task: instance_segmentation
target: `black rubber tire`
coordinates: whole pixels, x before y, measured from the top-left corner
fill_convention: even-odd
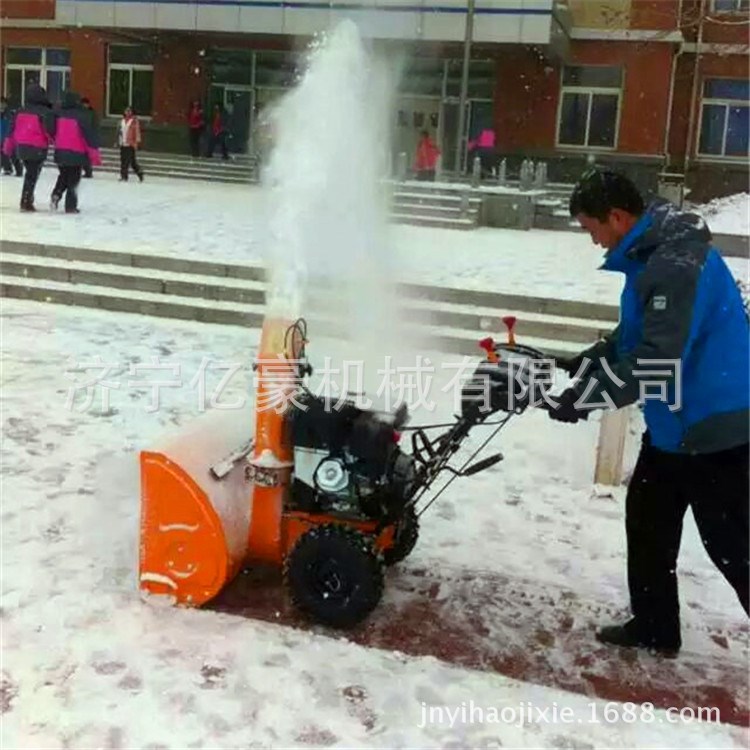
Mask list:
[[[284,579],[296,607],[316,622],[335,628],[349,628],[361,622],[378,604],[382,596],[384,575],[383,557],[374,550],[370,538],[354,529],[340,524],[328,524],[308,530],[298,540],[285,560]]]
[[[419,520],[413,506],[410,506],[398,523],[396,533],[397,534],[394,546],[384,552],[384,563],[389,566],[397,563],[405,559],[413,550],[418,540],[419,532]]]

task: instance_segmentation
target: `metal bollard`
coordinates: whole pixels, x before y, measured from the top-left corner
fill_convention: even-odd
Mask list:
[[[543,189],[546,184],[546,175],[547,167],[546,163],[541,161],[537,163],[534,176],[534,187],[537,189]]]
[[[498,185],[505,185],[507,182],[507,165],[506,160],[507,159],[503,158],[500,163],[498,174]]]
[[[407,152],[399,152],[397,159],[396,172],[396,176],[397,180],[402,181],[406,179],[408,161],[407,160]]]
[[[532,188],[534,169],[534,162],[530,159],[525,159],[522,165],[520,183],[520,189],[523,191],[527,191]]]
[[[480,183],[481,179],[481,160],[479,156],[475,156],[472,165],[472,170],[471,181],[472,187],[478,187]]]

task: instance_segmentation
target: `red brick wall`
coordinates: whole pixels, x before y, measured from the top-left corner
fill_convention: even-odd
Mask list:
[[[675,29],[676,27],[679,4],[677,0],[631,0],[630,29]]]
[[[504,49],[497,62],[496,85],[494,108],[497,148],[502,152],[509,152],[548,149],[554,149],[556,112],[559,93],[560,71],[533,50],[516,47]]]
[[[651,43],[580,41],[571,45],[570,63],[586,65],[621,65],[624,69],[624,81],[617,152],[631,154],[662,154],[666,119],[673,46],[665,43]],[[556,125],[561,79],[560,67],[552,64],[530,50],[512,49],[503,53],[498,63],[495,105],[495,118],[498,148],[503,152],[550,150],[555,148]]]
[[[208,82],[204,59],[198,52],[206,46],[198,40],[186,39],[184,40],[173,40],[160,44],[160,49],[154,64],[154,103],[153,116],[154,122],[162,124],[185,124],[190,100],[204,98]]]
[[[9,28],[3,30],[2,41],[3,47],[22,46],[51,47],[67,48],[71,50],[71,87],[82,95],[88,97],[97,112],[102,113],[104,105],[106,66],[106,41],[95,31],[84,29],[27,29]],[[4,69],[0,69],[0,80],[4,82]],[[3,67],[5,57],[3,53]]]
[[[3,0],[0,4],[0,18],[13,19],[41,19],[50,20],[55,18],[55,11],[56,7],[55,0]]]
[[[694,53],[680,56],[678,64],[672,113],[672,123],[670,135],[670,157],[673,163],[681,166],[687,147],[695,57]],[[702,83],[705,78],[748,78],[748,56],[736,55],[721,56],[714,54],[701,56],[698,67],[698,82],[697,93],[693,115],[693,127],[689,149],[690,155],[695,154],[698,135],[699,115],[701,105]]]
[[[106,82],[107,62],[107,41],[99,34],[91,30],[77,30],[71,32],[71,88],[91,100],[91,105],[101,118],[105,113]]]
[[[617,150],[622,153],[641,154],[657,154],[662,153],[668,101],[668,93],[671,71],[672,45],[663,43],[605,42],[587,41],[575,43],[572,48],[572,63],[588,65],[622,65],[624,69],[624,79],[618,145]]]

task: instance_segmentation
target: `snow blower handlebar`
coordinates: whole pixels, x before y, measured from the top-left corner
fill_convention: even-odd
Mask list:
[[[414,506],[421,501],[443,471],[452,475],[448,481],[420,511],[420,516],[438,498],[457,477],[471,476],[495,465],[504,458],[500,452],[475,462],[476,457],[515,414],[520,414],[532,405],[529,388],[532,362],[551,359],[538,349],[516,343],[513,331],[516,321],[512,315],[502,320],[508,328],[508,344],[498,344],[489,336],[478,343],[486,353],[486,359],[478,364],[472,376],[464,386],[462,393],[462,410],[453,424],[411,428],[412,456],[415,462],[416,474],[413,493],[408,504]],[[496,428],[458,470],[448,464],[473,428],[480,425],[492,426]],[[426,430],[448,426],[446,431],[432,439],[427,436]],[[488,418],[499,413],[504,413],[499,420],[488,421]],[[541,407],[548,410],[555,408],[543,400]]]

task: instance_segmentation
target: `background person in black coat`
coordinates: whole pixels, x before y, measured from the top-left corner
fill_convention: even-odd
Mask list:
[[[82,107],[88,112],[91,119],[91,127],[94,132],[98,133],[98,118],[95,111],[91,105],[90,101],[86,96],[80,99]],[[93,178],[93,169],[90,163],[83,167],[83,178]]]
[[[55,138],[55,161],[58,165],[59,175],[51,196],[51,208],[56,210],[60,200],[65,195],[65,213],[79,213],[78,204],[77,188],[81,178],[81,170],[90,165],[91,151],[98,149],[98,139],[92,126],[90,114],[81,104],[81,98],[77,93],[69,91],[64,94],[60,113],[57,118]]]

